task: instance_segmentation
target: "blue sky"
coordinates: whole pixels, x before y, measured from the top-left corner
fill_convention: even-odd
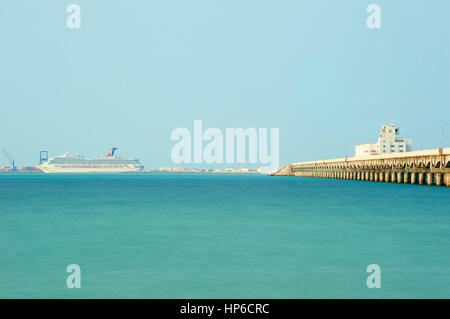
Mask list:
[[[118,155],[138,157],[148,169],[172,165],[170,151],[175,142],[170,140],[170,133],[177,127],[193,128],[193,120],[200,119],[205,127],[280,128],[280,164],[342,156],[353,153],[354,143],[375,142],[387,111],[405,135],[409,133],[418,148],[449,146],[450,80],[449,1],[310,0],[306,1],[223,0],[119,1],[53,0],[33,1],[3,0],[0,6],[0,142],[20,165],[37,165],[40,150],[48,150],[51,156],[69,151],[91,156],[104,155],[111,146],[118,146]],[[372,3],[380,4],[382,11],[382,29],[368,29],[366,7]],[[68,29],[66,8],[71,2],[81,6],[81,29]],[[0,166],[8,164],[1,153]]]

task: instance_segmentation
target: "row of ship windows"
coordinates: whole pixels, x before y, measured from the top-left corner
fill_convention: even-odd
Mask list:
[[[85,164],[72,165],[66,164],[56,164],[55,167],[66,168],[90,168],[109,167],[107,168],[116,167],[126,167],[129,165],[123,164],[97,164],[93,165]]]
[[[65,161],[53,160],[48,163],[50,164],[54,164],[54,165],[58,164],[62,165],[66,164],[77,165],[101,165],[106,163],[103,161],[97,161],[93,160],[87,161]],[[117,160],[112,163],[108,164],[107,162],[107,165],[124,164],[134,164],[138,163],[136,161],[124,160],[123,161]]]

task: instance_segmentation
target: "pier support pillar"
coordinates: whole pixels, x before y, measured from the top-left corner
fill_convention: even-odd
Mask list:
[[[369,172],[365,172],[365,180],[368,181],[369,179]]]
[[[442,175],[441,173],[437,173],[435,174],[436,182],[436,186],[441,186],[442,184]]]
[[[403,180],[404,183],[407,184],[409,183],[409,174],[410,173],[406,172],[402,175],[404,175]]]
[[[446,173],[445,175],[444,173],[444,181],[445,185],[450,187],[450,173]]]
[[[427,173],[427,185],[433,185],[434,179],[433,173],[429,172],[431,173]]]
[[[400,172],[398,172],[397,175],[397,181],[398,183],[402,183],[403,181],[403,174]]]
[[[374,181],[377,182],[378,182],[379,178],[379,175],[376,171],[374,174]]]
[[[423,185],[424,181],[424,173],[418,173],[419,177],[419,184],[422,185]]]
[[[391,175],[391,182],[394,183],[396,182],[396,175],[398,175],[394,172],[392,172]]]
[[[416,182],[416,173],[414,172],[412,172],[410,176],[410,182],[411,184],[415,184]]]
[[[382,182],[384,181],[384,174],[385,173],[381,172],[379,174],[379,181]]]
[[[385,174],[385,182],[390,182],[390,174],[391,173],[387,172]]]
[[[374,176],[373,172],[370,172],[369,175],[369,180],[372,181],[374,180],[374,178],[373,174]]]

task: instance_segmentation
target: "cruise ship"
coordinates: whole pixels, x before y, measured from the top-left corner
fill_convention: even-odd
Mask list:
[[[144,166],[136,159],[116,157],[115,152],[118,149],[114,147],[110,149],[107,155],[99,158],[85,158],[77,154],[73,154],[67,153],[63,155],[50,158],[48,161],[39,166],[39,169],[46,173],[112,173],[135,172],[143,170]]]

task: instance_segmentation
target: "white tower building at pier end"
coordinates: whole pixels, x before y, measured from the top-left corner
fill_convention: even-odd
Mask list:
[[[386,124],[381,127],[380,134],[378,138],[378,142],[376,143],[356,145],[355,150],[355,156],[357,157],[375,155],[380,155],[394,153],[408,152],[412,150],[412,140],[404,138],[398,136],[399,132],[399,128],[395,127],[394,124]]]

